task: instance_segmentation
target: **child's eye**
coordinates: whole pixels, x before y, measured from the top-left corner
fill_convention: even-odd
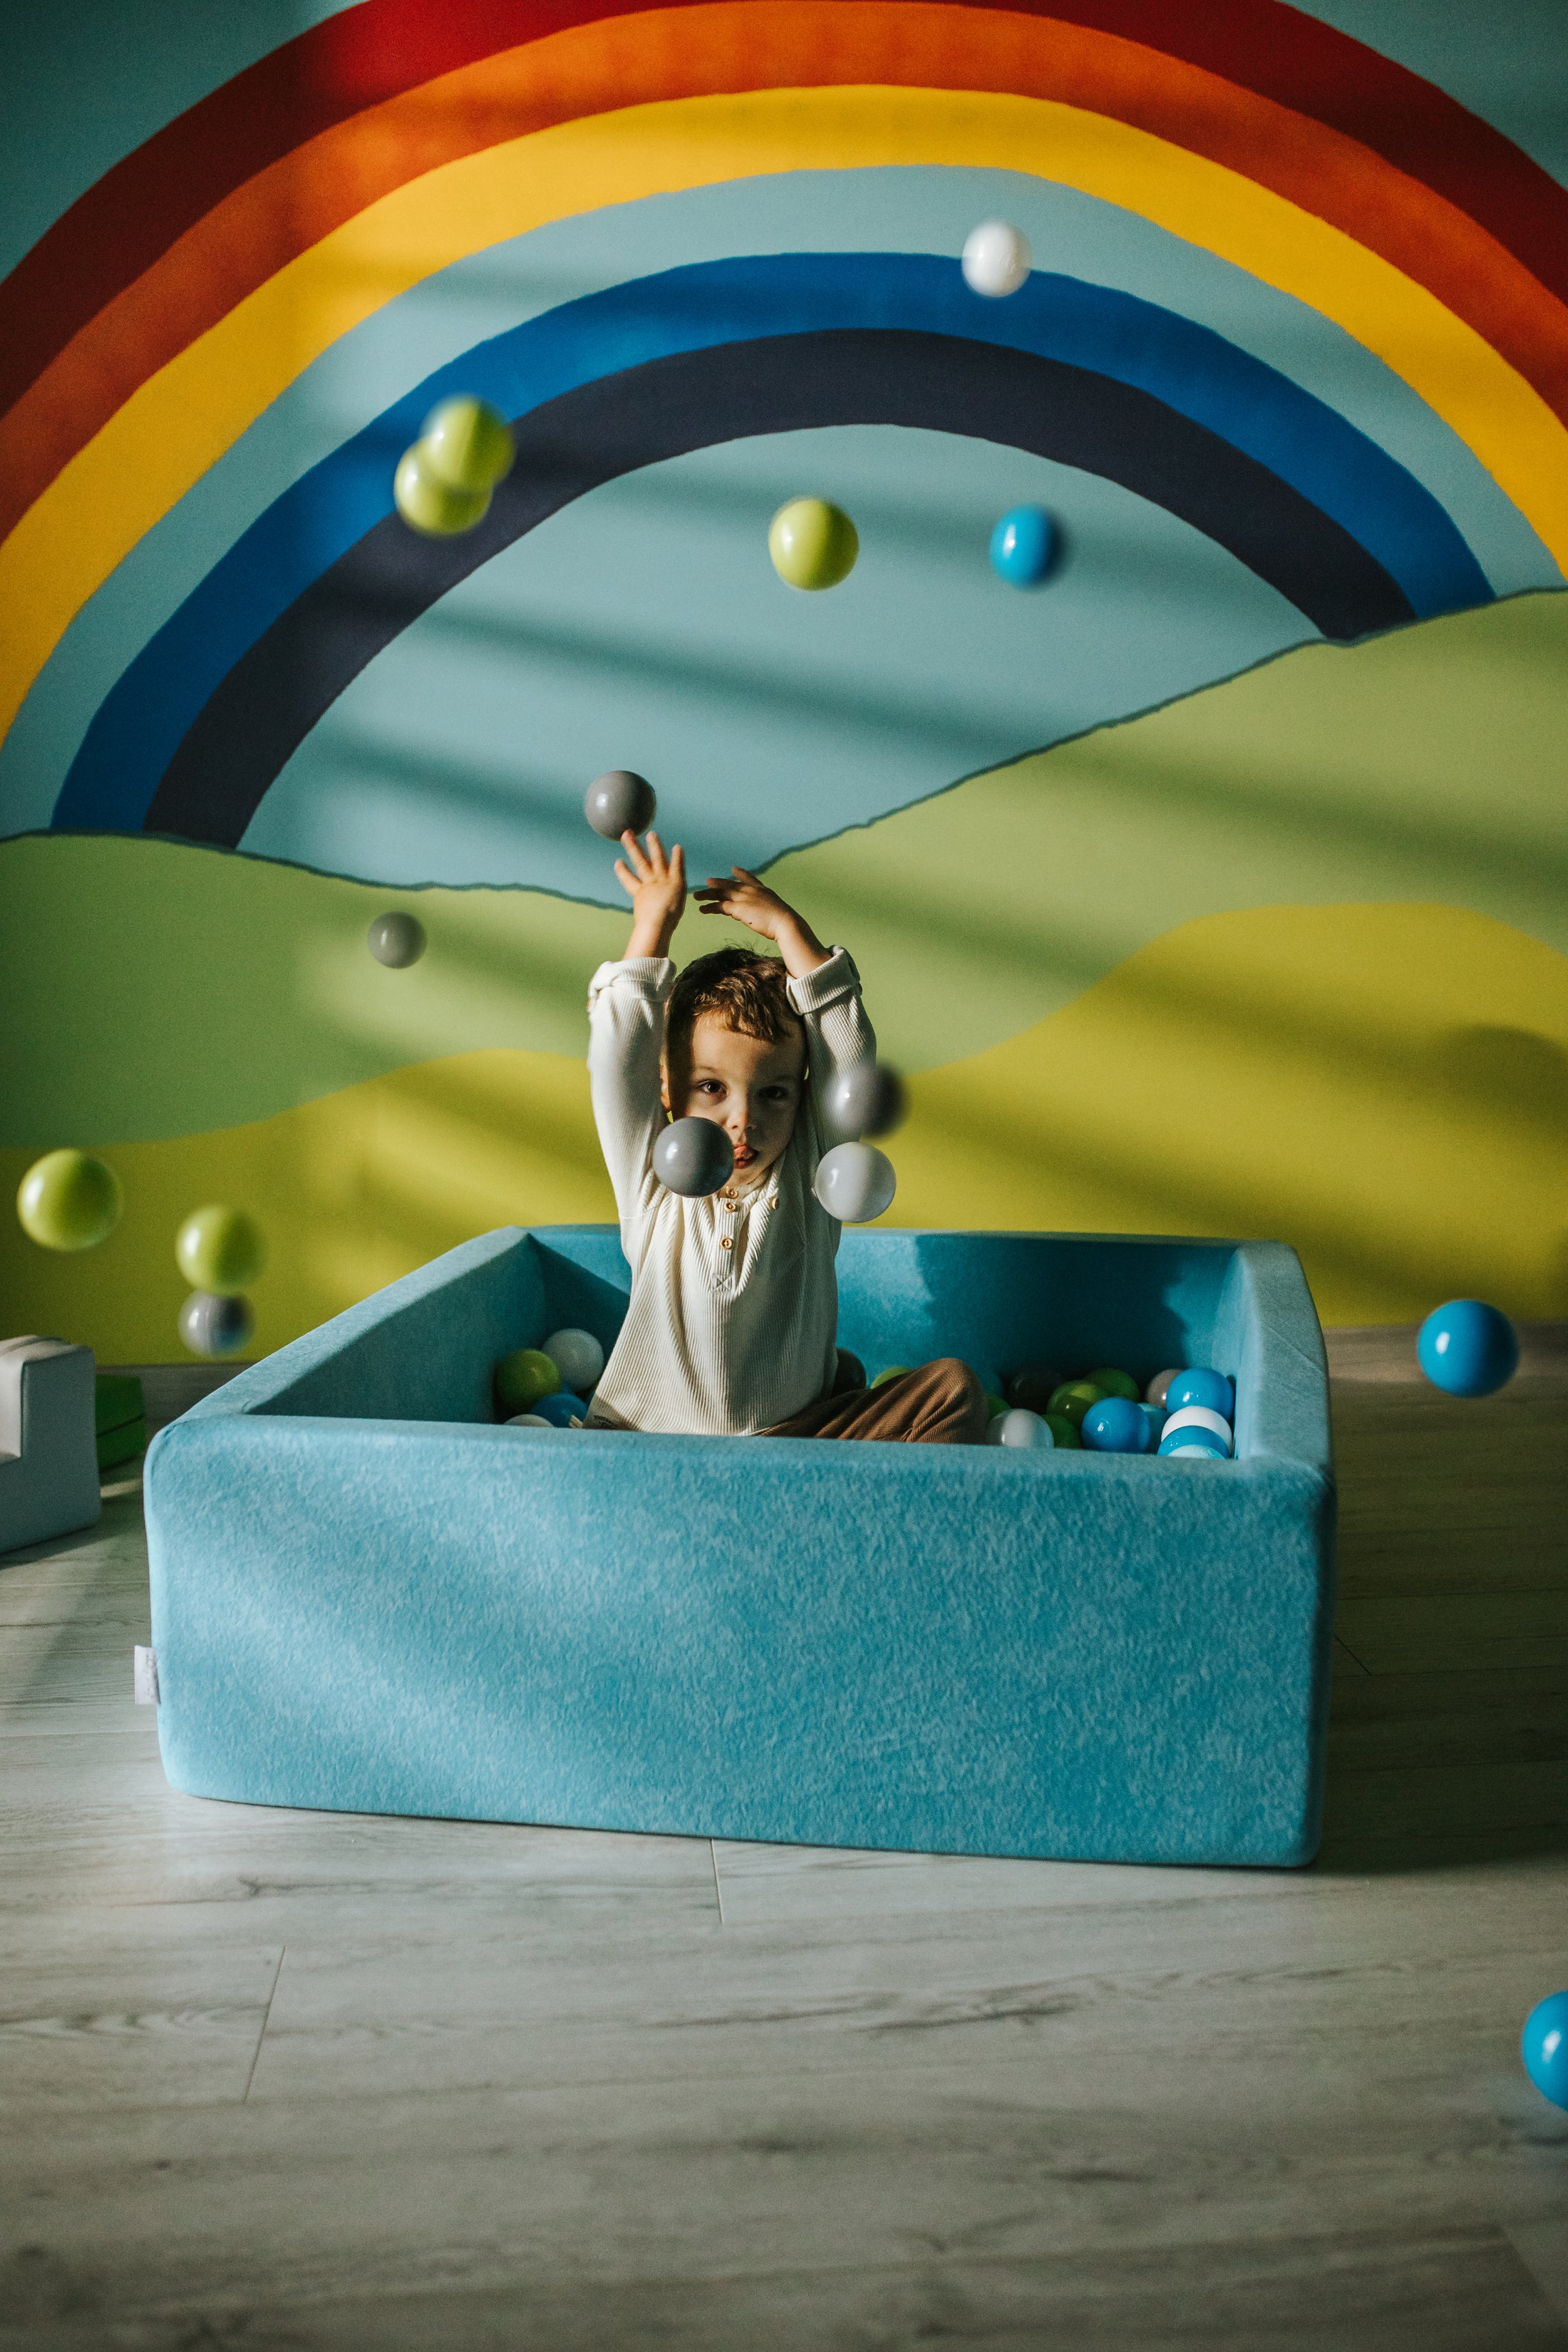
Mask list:
[[[721,1083],[714,1080],[698,1081],[697,1091],[706,1095],[717,1095],[722,1091]]]

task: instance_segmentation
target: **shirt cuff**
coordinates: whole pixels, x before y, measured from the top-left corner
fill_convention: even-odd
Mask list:
[[[833,1003],[859,992],[861,985],[859,974],[849,952],[839,945],[831,950],[826,961],[803,978],[791,978],[787,984],[788,997],[795,1011],[803,1016],[816,1014]]]
[[[625,982],[633,993],[661,1003],[668,996],[675,976],[675,963],[668,958],[638,958],[605,961],[594,972],[587,990],[590,1012],[600,994],[619,983]]]

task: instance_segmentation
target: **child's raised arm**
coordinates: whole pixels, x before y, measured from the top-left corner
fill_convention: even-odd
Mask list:
[[[701,912],[725,914],[776,944],[792,982],[791,996],[807,1030],[810,1099],[816,1123],[815,1149],[820,1152],[833,1138],[825,1133],[823,1103],[829,1082],[840,1069],[876,1058],[876,1037],[861,1001],[859,977],[851,958],[843,948],[828,950],[799,913],[750,871],[736,866],[729,881],[713,876],[694,889]]]
[[[668,945],[685,908],[686,886],[683,855],[679,844],[667,855],[656,832],[647,833],[645,847],[630,831],[622,835],[623,856],[615,870],[633,901],[633,927],[624,960],[599,967],[589,988],[590,1043],[588,1060],[595,1119],[620,1216],[624,1247],[635,1265],[641,1211],[657,1190],[649,1158],[653,1141],[664,1124],[660,1076],[667,1002],[674,973],[668,961]]]
[[[701,913],[727,915],[777,945],[790,978],[800,981],[828,961],[829,954],[804,918],[749,870],[734,866],[730,879],[712,877],[694,890]]]
[[[644,847],[629,829],[621,835],[623,857],[616,862],[615,873],[633,900],[633,928],[626,952],[626,959],[665,958],[685,907],[687,889],[683,848],[677,843],[667,856],[657,832],[648,831]]]

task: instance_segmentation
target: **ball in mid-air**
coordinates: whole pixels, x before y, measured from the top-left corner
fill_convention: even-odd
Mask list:
[[[714,1121],[698,1117],[688,1117],[671,1122],[656,1139],[651,1155],[654,1172],[666,1189],[686,1198],[710,1197],[729,1181],[734,1167],[734,1150],[730,1136]]]
[[[366,944],[374,959],[389,969],[405,969],[417,961],[425,952],[428,940],[424,927],[415,915],[399,909],[376,918],[367,929]]]
[[[532,1412],[542,1398],[561,1391],[563,1375],[552,1356],[538,1349],[525,1348],[510,1352],[496,1365],[493,1377],[495,1392],[499,1404],[507,1417]]]
[[[769,554],[781,578],[799,591],[822,591],[840,583],[853,569],[858,555],[858,539],[854,523],[842,509],[820,498],[805,497],[790,500],[774,514],[768,534]]]
[[[825,1107],[828,1122],[836,1133],[848,1140],[879,1136],[894,1131],[907,1113],[907,1091],[898,1073],[887,1066],[869,1060],[840,1069],[827,1087]]]
[[[896,1192],[896,1174],[889,1159],[874,1146],[863,1142],[846,1142],[826,1152],[818,1164],[814,1188],[818,1202],[829,1215],[845,1223],[864,1223],[881,1216],[891,1204]]]
[[[1041,1416],[1024,1408],[1012,1408],[992,1416],[987,1426],[985,1443],[1007,1448],[1037,1448],[1054,1449],[1055,1439],[1048,1423]]]
[[[1427,1316],[1417,1335],[1417,1359],[1423,1373],[1436,1386],[1457,1397],[1474,1398],[1495,1392],[1513,1376],[1519,1362],[1518,1339],[1511,1322],[1500,1310],[1480,1300],[1466,1298],[1448,1301]]]
[[[90,1248],[106,1239],[120,1220],[124,1202],[120,1179],[106,1162],[78,1150],[61,1149],[44,1155],[25,1173],[16,1196],[18,1219],[28,1236],[41,1246],[63,1253]]]
[[[396,508],[405,523],[421,535],[438,538],[459,535],[480,523],[489,509],[491,496],[489,488],[473,491],[453,488],[437,478],[427,463],[422,444],[416,444],[401,457],[395,475],[394,492]]]
[[[1122,1454],[1141,1454],[1147,1450],[1149,1427],[1142,1405],[1119,1394],[1107,1394],[1087,1409],[1079,1424],[1082,1443],[1088,1449]]]
[[[490,404],[472,395],[457,395],[441,402],[426,418],[419,445],[423,465],[446,488],[468,494],[488,493],[510,473],[515,457],[515,441],[509,422]]]
[[[584,796],[584,812],[591,827],[605,839],[618,840],[627,829],[639,835],[652,825],[658,809],[654,788],[645,777],[628,770],[616,769],[604,772],[590,784]]]
[[[236,1297],[259,1276],[268,1261],[267,1243],[258,1223],[244,1211],[213,1203],[191,1213],[180,1226],[175,1242],[175,1257],[181,1272],[195,1291]]]
[[[1040,584],[1049,571],[1055,546],[1055,531],[1049,513],[1037,506],[1021,506],[1006,511],[994,525],[990,542],[990,559],[996,574],[1010,585],[1026,588]]]
[[[605,1349],[592,1333],[579,1327],[564,1327],[550,1334],[543,1342],[543,1352],[559,1369],[561,1387],[568,1391],[590,1397],[604,1370]]]
[[[1544,2097],[1560,2107],[1568,2109],[1568,1990],[1548,1996],[1531,2011],[1521,2033],[1521,2057],[1531,2080]]]
[[[967,236],[963,249],[962,268],[965,281],[975,293],[994,299],[1013,295],[1026,283],[1032,267],[1032,252],[1027,238],[1014,226],[997,219],[980,223]]]
[[[192,1353],[213,1360],[238,1356],[254,1331],[254,1313],[249,1301],[242,1296],[197,1290],[187,1297],[180,1311],[177,1324],[181,1340]]]

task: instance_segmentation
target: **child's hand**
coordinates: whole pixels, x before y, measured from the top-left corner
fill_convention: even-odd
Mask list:
[[[712,877],[694,890],[702,913],[725,915],[777,944],[791,977],[801,978],[827,960],[827,953],[802,917],[749,870],[734,866],[730,879]]]
[[[615,873],[633,900],[634,920],[626,958],[667,956],[671,939],[684,910],[687,890],[683,848],[677,843],[667,856],[657,832],[649,830],[642,845],[630,829],[620,837],[625,857],[616,861]]]

